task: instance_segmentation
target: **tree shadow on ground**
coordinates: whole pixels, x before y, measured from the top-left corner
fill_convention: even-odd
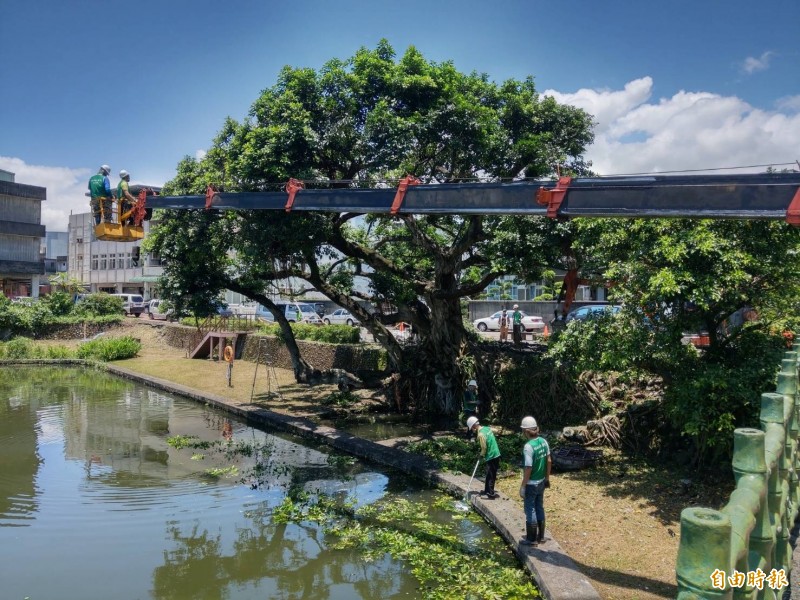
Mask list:
[[[701,506],[718,509],[726,504],[735,486],[733,474],[729,468],[711,472],[691,472],[664,461],[627,455],[621,452],[605,450],[603,462],[595,467],[577,471],[560,472],[557,476],[575,480],[601,489],[603,493],[612,498],[623,498],[637,502],[665,526],[680,520],[680,513],[686,506]]]

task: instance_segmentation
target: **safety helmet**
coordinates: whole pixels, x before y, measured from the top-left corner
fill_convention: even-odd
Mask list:
[[[477,383],[476,380],[472,379],[468,382],[468,387],[474,386],[477,387]]]
[[[513,307],[513,309],[518,309],[519,307],[519,305],[518,304],[514,304]]]
[[[129,177],[129,173],[125,170],[124,169],[119,172],[119,177],[123,179],[127,177]]]
[[[106,175],[110,174],[111,168],[107,165],[105,164],[100,167],[100,171],[102,171],[104,175]]]
[[[471,430],[473,426],[479,422],[478,418],[474,416],[472,416],[467,419],[466,423],[468,431],[469,430]]]
[[[522,419],[521,425],[521,429],[536,429],[538,428],[536,420],[531,416],[527,416]]]

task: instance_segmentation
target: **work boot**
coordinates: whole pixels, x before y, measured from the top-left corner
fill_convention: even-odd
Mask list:
[[[550,539],[551,538],[545,538],[545,518],[538,522],[538,534],[537,543],[541,543]]]
[[[526,536],[520,543],[521,545],[530,546],[538,546],[537,533],[537,523],[531,524],[526,522]]]

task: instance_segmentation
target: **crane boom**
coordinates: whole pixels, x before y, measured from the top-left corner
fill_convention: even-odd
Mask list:
[[[577,217],[787,219],[795,212],[796,224],[800,224],[800,173],[769,173],[743,175],[647,176],[608,178],[562,178],[557,182],[467,183],[409,186],[398,203],[398,192],[394,188],[374,189],[347,188],[295,189],[288,204],[286,192],[210,192],[206,195],[176,196],[146,196],[146,208],[192,209],[211,208],[223,210],[288,210],[334,212],[424,214],[500,214],[563,217]]]

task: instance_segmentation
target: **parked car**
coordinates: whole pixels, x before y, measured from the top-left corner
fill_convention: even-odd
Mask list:
[[[307,303],[295,302],[276,302],[276,305],[284,309],[286,318],[290,323],[297,322],[302,322],[312,324],[321,325],[323,322],[317,314],[313,306]],[[272,312],[260,305],[256,308],[255,319],[266,322],[275,322]]]
[[[327,315],[323,316],[323,321],[326,325],[337,324],[344,324],[351,326],[359,325],[359,321],[346,309],[338,309]]]
[[[171,308],[166,308],[170,305],[164,300],[157,299],[153,299],[148,303],[147,312],[150,319],[159,320],[172,320],[172,316],[175,311]]]
[[[499,321],[502,311],[498,311],[491,316],[474,320],[473,324],[475,328],[482,332],[491,331],[499,331],[500,327]],[[522,315],[522,322],[526,331],[542,331],[546,325],[540,316],[527,315],[524,311],[520,311]],[[510,326],[513,311],[508,309],[507,314]],[[509,332],[512,330],[509,325]]]
[[[219,306],[216,312],[218,316],[223,317],[230,317],[234,316],[234,312],[233,311],[230,307],[226,306]]]
[[[621,306],[617,305],[590,305],[577,308],[569,312],[565,318],[565,324],[575,320],[581,321],[609,314],[616,314],[621,310]]]
[[[136,294],[132,294],[120,293],[118,294],[111,294],[112,296],[122,298],[123,302],[123,310],[127,316],[134,316],[138,317],[141,313],[145,311],[146,305],[143,296]]]

